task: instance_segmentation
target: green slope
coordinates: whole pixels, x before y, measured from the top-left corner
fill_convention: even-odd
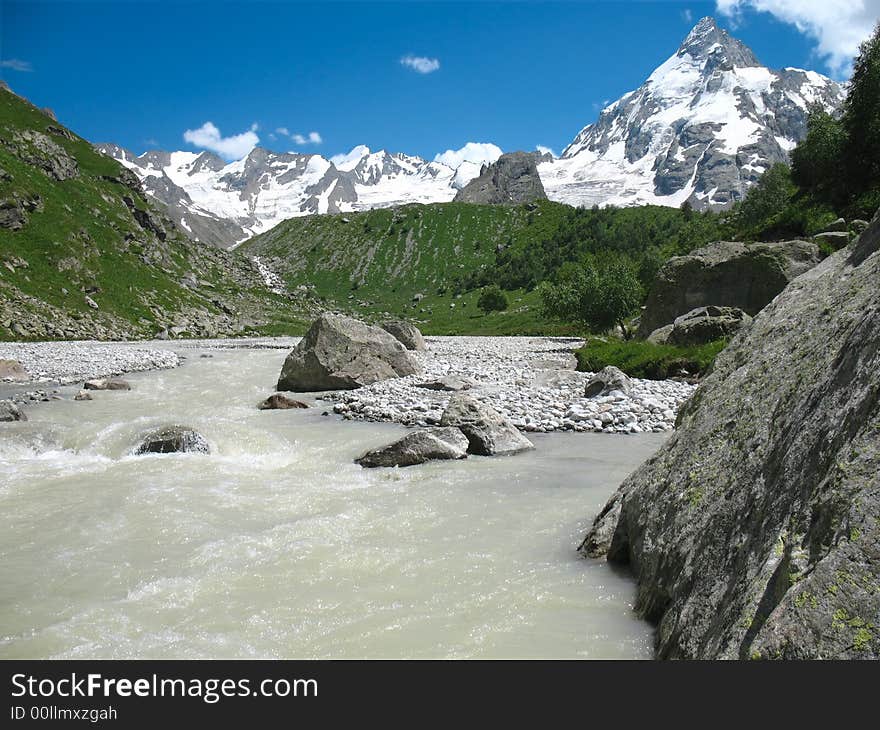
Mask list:
[[[663,260],[725,236],[725,225],[719,215],[660,207],[581,209],[547,201],[511,207],[456,203],[416,205],[351,214],[290,219],[243,245],[241,250],[260,256],[284,278],[289,287],[308,286],[331,307],[352,310],[370,317],[390,313],[415,319],[426,332],[436,334],[571,334],[575,327],[544,319],[535,286],[544,280],[553,280],[566,265],[609,252],[630,257],[647,286]],[[509,310],[485,315],[475,306],[483,287],[496,283],[508,292]]]
[[[199,335],[300,332],[309,314],[307,304],[269,293],[253,264],[244,257],[191,241],[145,199],[137,179],[117,162],[96,152],[90,144],[14,93],[0,87],[0,339],[121,338],[150,337],[164,329],[176,328],[181,335]]]
[[[480,291],[460,292],[457,284],[473,272],[493,267],[499,250],[525,247],[552,236],[573,209],[561,204],[543,201],[514,207],[453,203],[412,205],[341,215],[290,219],[241,246],[242,251],[262,257],[293,288],[302,285],[311,286],[327,306],[358,312],[366,316],[380,316],[385,313],[406,316],[419,322],[427,333],[440,334],[500,334],[569,332],[571,328],[544,321],[539,312],[537,294],[518,289],[509,293],[510,309],[485,316],[475,305]]]

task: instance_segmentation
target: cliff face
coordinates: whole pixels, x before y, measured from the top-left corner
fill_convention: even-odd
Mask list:
[[[860,238],[793,281],[721,354],[714,369],[679,415],[679,429],[659,453],[625,481],[596,520],[580,549],[583,553],[630,565],[638,581],[637,611],[658,624],[656,654],[662,658],[880,658],[880,285],[880,212]]]

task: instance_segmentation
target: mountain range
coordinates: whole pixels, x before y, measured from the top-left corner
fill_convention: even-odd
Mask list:
[[[810,105],[832,110],[840,106],[845,92],[840,84],[815,72],[792,68],[772,70],[762,66],[751,50],[707,17],[699,21],[676,52],[651,74],[643,85],[604,108],[596,122],[584,127],[558,158],[533,152],[539,176],[548,199],[577,206],[658,204],[677,207],[687,201],[696,209],[724,209],[743,197],[747,189],[774,163],[787,161],[788,152],[804,137]],[[483,165],[467,161],[455,168],[437,161],[360,146],[336,163],[317,154],[277,153],[257,146],[243,159],[228,163],[212,153],[150,151],[138,156],[114,144],[98,144],[98,149],[137,173],[147,193],[164,205],[170,217],[196,239],[231,248],[289,218],[316,214],[339,213],[415,203],[449,202],[471,181],[487,172]]]

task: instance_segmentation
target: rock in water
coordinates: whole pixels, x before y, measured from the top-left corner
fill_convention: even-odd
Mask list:
[[[257,407],[261,410],[292,409],[302,409],[309,408],[308,404],[301,401],[290,398],[280,393],[276,393],[259,403]]]
[[[411,375],[419,372],[419,367],[399,341],[385,330],[343,315],[325,314],[314,322],[305,336],[286,358],[277,385],[277,390],[297,392],[352,389],[390,378]]]
[[[26,421],[28,420],[26,414],[14,403],[10,401],[0,401],[0,422]]]
[[[734,307],[719,307],[711,306],[697,308],[680,317],[676,318],[666,340],[670,344],[681,346],[703,345],[719,339],[732,337],[739,329],[751,322],[752,318],[742,310]],[[648,339],[654,337],[657,341],[657,330]]]
[[[623,483],[592,527],[581,550],[631,567],[639,583],[635,610],[657,624],[656,649],[660,658],[880,658],[880,359],[880,213],[858,240],[792,282],[717,358],[714,369],[679,414],[679,429],[657,454]]]
[[[495,455],[512,454],[534,448],[533,444],[507,419],[492,408],[463,393],[456,393],[451,399],[441,418],[441,426],[451,426],[459,428],[469,440],[468,453],[479,455]]]
[[[687,255],[672,258],[661,267],[650,290],[640,322],[638,336],[645,338],[659,328],[673,323],[676,318],[702,306],[719,306],[736,307],[753,316],[771,301],[792,280],[817,264],[821,258],[819,248],[814,242],[796,241],[747,244],[736,242],[716,242],[695,250]]]
[[[85,381],[84,385],[84,389],[89,390],[131,390],[131,385],[125,380],[117,378],[102,378]]]
[[[77,401],[88,401],[93,400],[92,395],[86,390],[82,389],[75,395],[74,400]]]
[[[631,387],[631,382],[629,377],[615,366],[607,366],[599,372],[586,384],[584,395],[587,398],[591,398],[606,395],[613,391],[619,391],[624,395],[629,394]]]
[[[381,328],[388,332],[406,347],[407,350],[420,351],[426,350],[426,345],[420,330],[408,322],[401,320],[389,320],[381,323]]]
[[[410,466],[424,463],[431,460],[463,459],[467,457],[468,439],[458,428],[440,427],[411,432],[392,444],[368,452],[355,461],[362,466],[368,468],[379,467]]]
[[[210,447],[206,439],[199,433],[191,428],[179,426],[172,426],[158,429],[148,434],[134,451],[137,456],[150,453],[168,453],[187,452],[210,453]]]
[[[30,380],[29,374],[22,364],[16,360],[6,359],[0,359],[0,380],[8,380],[20,382]]]
[[[537,170],[537,153],[514,152],[501,155],[497,161],[483,167],[479,176],[471,181],[456,194],[454,201],[487,204],[519,204],[547,198],[544,188]]]

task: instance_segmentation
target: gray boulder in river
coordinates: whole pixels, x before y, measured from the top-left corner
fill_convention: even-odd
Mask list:
[[[410,323],[402,320],[390,320],[380,323],[381,328],[388,332],[404,345],[408,350],[417,351],[422,351],[426,350],[426,345],[420,330]]]
[[[210,447],[206,439],[198,432],[190,428],[181,426],[170,426],[154,430],[145,436],[134,452],[137,456],[150,453],[166,453],[187,452],[210,453]]]
[[[463,459],[467,457],[468,439],[459,429],[448,427],[436,427],[411,432],[389,445],[369,451],[355,461],[363,467],[403,467],[421,464],[431,460]]]
[[[629,394],[631,387],[631,382],[629,377],[618,368],[614,366],[607,366],[592,377],[585,386],[584,397],[591,398],[606,395],[613,391],[618,391],[624,394]]]
[[[26,415],[16,404],[11,401],[0,401],[0,422],[26,421],[28,420]]]
[[[382,329],[343,315],[323,314],[310,328],[305,336],[286,358],[277,385],[277,390],[297,392],[352,389],[390,378],[416,374],[420,369],[404,347],[394,336]]]
[[[479,455],[496,455],[513,454],[535,447],[511,422],[488,405],[481,403],[465,393],[455,393],[441,417],[441,426],[451,426],[459,428],[467,438],[469,444],[467,449],[468,453]]]
[[[673,323],[676,318],[696,308],[713,305],[739,308],[753,316],[771,301],[792,280],[820,262],[820,248],[814,243],[795,240],[769,243],[716,242],[695,250],[688,255],[673,257],[661,267],[650,289],[639,325],[638,336],[645,339],[659,328]]]
[[[717,358],[714,369],[679,413],[678,430],[658,452],[622,484],[595,521],[579,550],[632,568],[638,583],[636,611],[657,625],[656,652],[660,658],[880,658],[880,286],[880,212],[860,238],[792,282]]]

